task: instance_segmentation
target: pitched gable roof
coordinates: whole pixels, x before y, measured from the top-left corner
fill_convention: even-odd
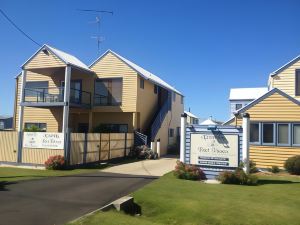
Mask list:
[[[296,104],[300,106],[300,101],[292,97],[279,89],[275,88],[274,88],[260,97],[254,100],[247,105],[242,108],[235,113],[236,116],[242,113],[246,112],[246,111],[254,106],[267,98],[275,93],[277,93],[291,101]],[[232,117],[227,121],[223,123],[223,125],[227,125],[233,122],[235,117]]]
[[[268,92],[268,88],[266,87],[261,87],[259,88],[234,88],[230,89],[230,93],[229,100],[252,100],[256,99],[264,94]]]
[[[298,56],[294,58],[290,61],[279,68],[271,73],[270,74],[271,77],[274,77],[275,76],[290,66],[299,60],[300,60],[300,55],[298,55]]]
[[[157,76],[150,72],[139,66],[127,59],[123,57],[109,49],[102,55],[97,59],[90,65],[90,68],[99,61],[106,55],[109,53],[110,53],[117,57],[131,68],[136,71],[139,75],[143,77],[144,79],[149,80],[154,83],[158,85],[182,95],[180,92]]]
[[[46,50],[50,52],[56,56],[63,62],[67,65],[69,65],[77,67],[77,68],[85,70],[89,72],[92,72],[88,66],[81,61],[76,57],[70,54],[63,51],[57,49],[48,45],[44,44],[40,49],[25,62],[22,66],[22,68],[28,63],[41,51]]]

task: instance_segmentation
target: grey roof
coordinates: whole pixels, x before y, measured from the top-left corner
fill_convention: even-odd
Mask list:
[[[4,120],[2,119],[7,119],[14,118],[12,116],[2,115],[0,115],[0,119]]]
[[[102,55],[97,59],[90,65],[90,68],[100,60],[106,55],[109,53],[113,54],[114,55],[134,70],[141,76],[145,79],[149,80],[154,83],[165,88],[169,90],[171,90],[181,95],[183,94],[177,90],[166,82],[157,76],[150,72],[139,66],[127,59],[121,56],[113,51],[109,49]]]

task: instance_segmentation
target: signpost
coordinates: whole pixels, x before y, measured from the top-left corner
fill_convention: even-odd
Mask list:
[[[48,149],[64,149],[64,134],[62,133],[55,133],[37,132],[24,132],[23,143],[23,147],[25,148],[29,148]]]
[[[190,163],[196,165],[207,167],[226,167],[231,168],[238,167],[239,159],[238,161],[239,155],[239,138],[237,134],[225,134],[221,132],[208,132],[204,133],[191,133],[191,144]]]

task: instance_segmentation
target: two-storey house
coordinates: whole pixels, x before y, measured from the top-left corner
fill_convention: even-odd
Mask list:
[[[148,136],[149,141],[161,140],[161,153],[165,154],[168,146],[176,142],[176,136],[180,129],[180,116],[183,112],[183,96],[180,92],[157,76],[110,50],[107,51],[89,66],[86,65],[77,58],[67,53],[44,44],[22,67],[22,72],[16,79],[16,96],[15,119],[16,129],[20,132],[33,126],[47,132],[61,132],[65,133],[69,131],[82,133],[91,132],[131,132],[138,131]]]
[[[238,110],[232,118],[225,123],[227,125],[229,124],[239,126],[243,123],[241,117],[243,113],[248,113],[250,116],[250,159],[254,160],[260,168],[267,168],[275,165],[283,168],[284,161],[289,157],[296,155],[300,155],[300,56],[298,56],[269,75],[268,87],[269,91]]]

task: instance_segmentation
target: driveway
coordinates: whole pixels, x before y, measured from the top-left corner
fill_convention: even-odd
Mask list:
[[[83,215],[101,207],[120,197],[127,195],[147,184],[157,177],[151,176],[139,176],[114,173],[100,172],[89,174],[85,174],[63,177],[57,177],[38,180],[27,181],[6,185],[5,189],[0,192],[0,225],[59,225],[75,219]]]
[[[177,159],[174,157],[164,157],[157,160],[147,160],[135,162],[133,163],[125,164],[105,169],[103,171],[112,173],[127,174],[135,175],[150,176],[161,176],[173,170],[174,170],[176,163]]]
[[[97,209],[121,197],[129,194],[149,183],[158,177],[173,170],[176,162],[176,158],[162,158],[158,160],[148,160],[125,164],[116,166],[90,174],[84,174],[62,177],[56,177],[44,179],[27,181],[23,181],[13,184],[8,184],[2,192],[0,188],[0,225],[57,225],[64,224],[81,216]]]

